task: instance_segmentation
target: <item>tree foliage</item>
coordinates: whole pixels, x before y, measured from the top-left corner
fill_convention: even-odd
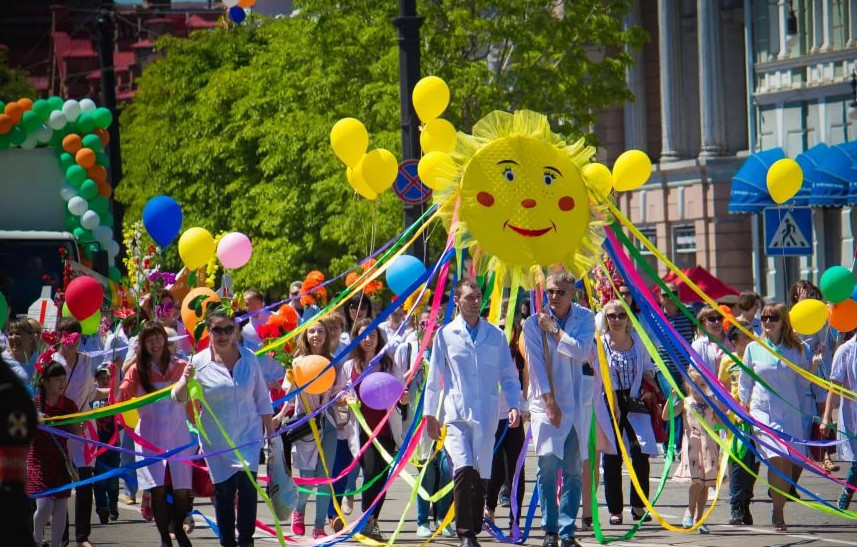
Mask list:
[[[0,101],[5,103],[17,100],[24,97],[32,98],[36,98],[36,90],[27,79],[27,73],[23,70],[11,68],[9,65],[6,51],[0,49]]]
[[[162,38],[156,43],[162,57],[145,69],[134,100],[122,114],[123,180],[117,191],[129,222],[139,217],[146,201],[155,194],[171,195],[184,207],[185,227],[202,226],[213,232],[238,230],[250,235],[254,243],[254,259],[235,275],[238,287],[256,286],[281,294],[290,280],[302,279],[310,269],[320,269],[331,276],[353,265],[402,229],[402,207],[391,191],[383,193],[373,204],[353,194],[345,179],[345,170],[329,148],[329,130],[340,117],[352,116],[362,120],[370,131],[370,147],[385,147],[399,155],[398,47],[395,27],[396,1],[353,0],[344,6],[330,0],[305,0],[297,17],[270,20],[250,19],[243,25],[197,32],[188,39]],[[437,74],[447,81],[454,95],[446,117],[463,131],[491,110],[528,108],[550,114],[559,131],[578,135],[600,112],[629,98],[623,73],[630,58],[623,47],[640,47],[645,36],[640,29],[622,30],[621,17],[629,2],[569,1],[562,17],[552,0],[423,0],[418,7],[425,20],[421,30],[423,74]],[[585,55],[587,46],[604,45],[609,51],[603,62],[591,63]],[[171,249],[169,266],[179,266],[175,250]]]

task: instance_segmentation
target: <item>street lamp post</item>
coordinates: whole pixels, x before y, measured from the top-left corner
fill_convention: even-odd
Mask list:
[[[419,122],[412,103],[412,92],[420,77],[420,54],[419,31],[424,19],[416,14],[416,0],[399,0],[399,15],[392,21],[398,30],[401,121],[401,144],[403,160],[418,159],[420,151],[419,132]],[[412,224],[425,212],[425,204],[417,205],[404,204],[404,222],[407,227]],[[416,241],[410,252],[425,263],[426,257],[426,239],[424,231],[422,236]]]

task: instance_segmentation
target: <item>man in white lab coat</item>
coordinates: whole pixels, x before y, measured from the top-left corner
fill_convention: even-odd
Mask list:
[[[527,319],[523,329],[529,373],[529,409],[531,413],[531,425],[538,458],[537,480],[542,516],[542,528],[545,532],[544,547],[568,547],[581,545],[574,535],[575,527],[574,523],[581,500],[582,478],[581,450],[585,448],[586,439],[582,439],[578,432],[584,431],[583,420],[590,418],[578,410],[582,407],[582,371],[594,343],[594,318],[591,311],[572,302],[574,286],[572,277],[567,272],[555,272],[548,276],[545,286],[549,304],[547,308]],[[562,489],[559,508],[557,504],[557,476],[562,474]]]
[[[456,532],[460,539],[462,547],[479,547],[476,537],[482,527],[485,492],[485,484],[491,474],[494,434],[499,416],[499,396],[501,390],[510,408],[509,417],[510,427],[517,427],[520,422],[519,410],[524,404],[517,372],[504,333],[480,317],[482,293],[474,280],[462,280],[455,287],[455,300],[460,312],[459,316],[439,331],[433,343],[425,392],[424,414],[427,419],[428,436],[436,440],[440,435],[440,425],[437,419],[439,404],[443,396],[443,414],[446,427],[445,448],[452,462],[454,471],[454,499],[456,511]]]

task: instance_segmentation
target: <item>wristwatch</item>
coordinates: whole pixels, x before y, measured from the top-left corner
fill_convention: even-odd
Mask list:
[[[551,334],[555,334],[559,332],[560,331],[560,327],[556,324],[554,324],[552,329],[551,330]]]

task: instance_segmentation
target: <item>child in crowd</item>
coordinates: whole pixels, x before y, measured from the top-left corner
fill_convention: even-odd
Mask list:
[[[99,517],[101,524],[107,524],[109,520],[117,520],[119,515],[118,510],[119,481],[117,476],[97,482],[93,484],[96,513]],[[114,416],[109,416],[96,419],[96,425],[99,441],[114,446],[118,445],[118,437],[116,433],[116,425]],[[103,473],[116,468],[120,466],[120,455],[118,451],[106,449],[96,457],[96,473]],[[110,362],[100,364],[94,376],[98,387],[106,389],[110,387]],[[90,402],[92,410],[108,405],[106,398]]]

